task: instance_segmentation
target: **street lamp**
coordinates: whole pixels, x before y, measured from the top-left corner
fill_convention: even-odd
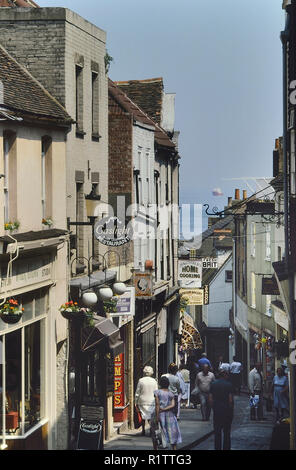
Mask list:
[[[109,250],[102,256],[104,261],[103,266],[103,270],[105,270],[105,283],[99,290],[99,297],[104,301],[112,300],[111,299],[114,294],[121,295],[125,293],[127,289],[124,283],[120,279],[120,265],[121,261],[119,253],[118,253],[114,250]],[[107,268],[106,263],[105,256],[111,254],[109,253],[114,253],[117,255],[119,262],[118,267],[119,265],[119,279],[115,281],[115,282],[112,287],[112,290],[106,283],[106,276]]]

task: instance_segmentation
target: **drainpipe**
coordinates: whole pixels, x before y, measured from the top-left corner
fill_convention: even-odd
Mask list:
[[[289,214],[289,186],[288,175],[289,166],[287,150],[287,143],[288,131],[287,127],[288,97],[287,68],[287,43],[289,39],[289,26],[290,20],[289,11],[287,8],[287,17],[285,30],[281,32],[281,37],[283,52],[283,160],[284,206],[285,234],[285,256],[286,272],[288,273],[289,287],[289,330],[290,342],[295,339],[295,330],[294,307],[295,303],[294,296],[294,276],[293,269],[290,269],[290,254],[289,243],[290,237]],[[296,425],[296,419],[295,415],[296,411],[296,399],[295,395],[296,389],[296,382],[295,365],[290,364],[290,415],[291,419],[290,428],[290,448],[291,450],[295,449]]]

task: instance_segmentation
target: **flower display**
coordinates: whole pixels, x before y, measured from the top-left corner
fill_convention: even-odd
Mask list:
[[[103,306],[105,314],[108,313],[115,313],[117,310],[117,303],[118,299],[115,297],[114,297],[109,301],[105,301],[103,302]]]
[[[48,226],[54,225],[53,224],[53,222],[51,218],[43,218],[42,220],[42,224]]]
[[[66,311],[67,312],[79,312],[81,310],[77,303],[78,302],[69,301],[62,305],[61,306],[59,310],[62,312]]]
[[[3,321],[7,323],[15,323],[19,321],[23,314],[25,308],[21,308],[17,300],[11,298],[11,299],[7,300],[2,306],[0,310],[0,316]]]
[[[13,222],[8,222],[4,224],[4,230],[8,231],[12,231],[18,229],[20,225],[21,224],[17,221]]]

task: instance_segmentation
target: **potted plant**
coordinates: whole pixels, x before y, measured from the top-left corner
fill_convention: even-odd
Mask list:
[[[68,320],[83,320],[86,316],[86,309],[79,307],[77,302],[69,301],[62,305],[59,309],[63,317],[67,319]]]
[[[20,307],[17,300],[10,298],[12,299],[10,299],[4,303],[0,310],[0,317],[5,323],[12,324],[17,323],[21,318],[23,314],[24,309]]]
[[[115,297],[111,297],[113,298],[108,301],[104,301],[103,304],[103,306],[105,314],[110,313],[116,313],[117,309],[117,303],[118,299]]]
[[[49,217],[47,218],[43,218],[42,220],[42,224],[46,226],[51,227],[53,224],[53,222],[51,218]]]
[[[20,225],[21,224],[17,221],[13,222],[8,222],[4,224],[4,230],[9,231],[13,231],[18,229]]]

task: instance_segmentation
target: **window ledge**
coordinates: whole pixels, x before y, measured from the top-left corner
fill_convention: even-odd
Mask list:
[[[80,138],[84,138],[84,137],[86,134],[86,132],[81,129],[76,129],[76,137]]]
[[[96,133],[92,133],[92,140],[98,142],[99,142],[102,136],[100,134]]]

